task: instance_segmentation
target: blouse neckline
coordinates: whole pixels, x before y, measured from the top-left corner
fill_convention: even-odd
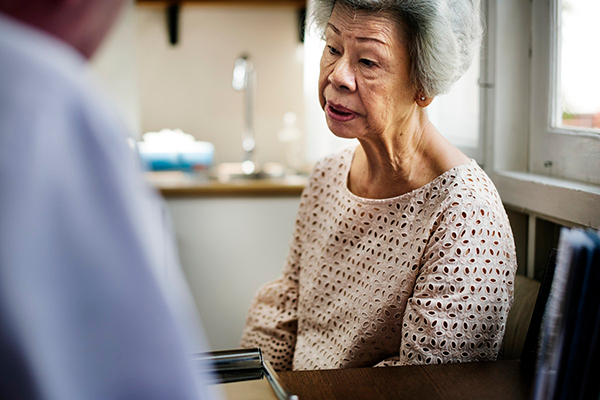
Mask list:
[[[356,150],[358,145],[341,150],[349,156],[346,157],[341,175],[344,179],[342,185],[346,196],[357,202],[375,204],[387,203],[391,201],[395,202],[408,199],[427,189],[457,172],[458,170],[475,165],[476,166],[476,162],[473,158],[468,162],[454,167],[441,174],[428,183],[418,188],[394,197],[379,199],[368,198],[359,196],[350,191],[348,184],[350,169],[354,156]]]

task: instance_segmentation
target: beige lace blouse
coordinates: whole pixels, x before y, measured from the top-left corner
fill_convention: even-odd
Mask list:
[[[512,233],[506,213],[493,183],[474,161],[449,170],[425,186],[400,196],[388,199],[369,199],[357,197],[347,189],[347,177],[355,148],[349,148],[318,162],[302,197],[292,241],[282,277],[260,288],[251,305],[241,343],[242,347],[260,347],[277,370],[328,369],[335,368],[461,362],[496,359],[502,342],[507,314],[512,303],[514,275],[517,267]]]

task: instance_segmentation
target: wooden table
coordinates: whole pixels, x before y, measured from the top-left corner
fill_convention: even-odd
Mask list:
[[[440,399],[447,400],[458,399],[462,400],[477,399],[493,400],[494,399],[511,400],[530,399],[532,377],[521,365],[518,359],[492,362],[377,368],[367,368],[309,371],[280,372],[279,376],[282,382],[291,393],[298,395],[300,400],[333,400],[338,399],[349,400],[408,399],[429,400]]]

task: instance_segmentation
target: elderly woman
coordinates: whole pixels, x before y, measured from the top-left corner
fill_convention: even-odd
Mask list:
[[[260,288],[251,306],[241,344],[245,347],[259,347],[278,370],[320,369],[495,360],[501,347],[507,314],[511,305],[516,262],[512,233],[497,190],[477,164],[444,139],[428,119],[425,109],[436,95],[446,92],[468,67],[481,34],[477,0],[316,0],[314,19],[323,29],[326,46],[322,55],[319,87],[320,99],[330,130],[341,138],[357,138],[360,144],[323,159],[316,166],[302,197],[291,247],[281,278]]]

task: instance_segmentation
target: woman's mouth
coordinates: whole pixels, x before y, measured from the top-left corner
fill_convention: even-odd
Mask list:
[[[327,115],[332,119],[338,121],[344,122],[352,120],[358,116],[355,112],[337,104],[327,102],[325,110]]]

